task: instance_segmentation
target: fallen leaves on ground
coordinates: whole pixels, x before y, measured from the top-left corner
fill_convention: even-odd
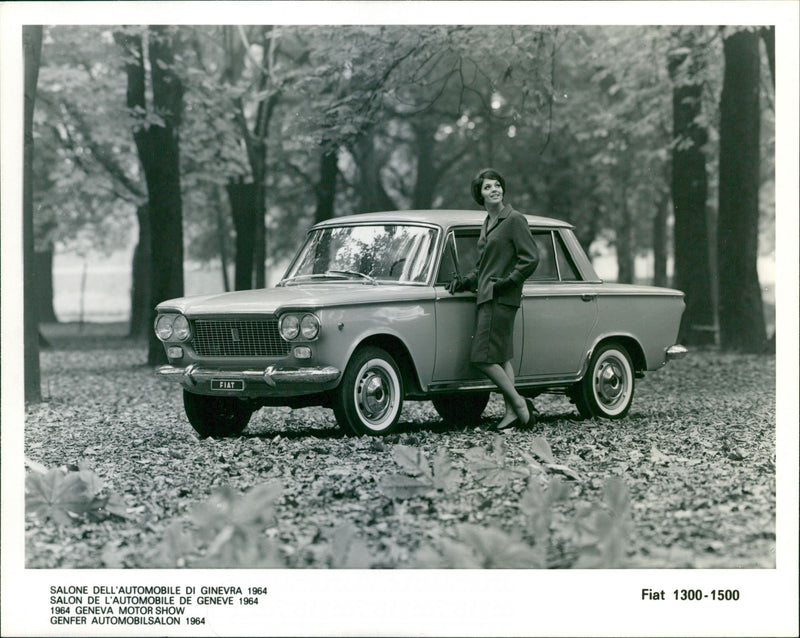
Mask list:
[[[124,517],[76,520],[46,499],[26,519],[28,567],[147,567],[188,553],[190,566],[224,566],[232,551],[248,558],[253,543],[269,543],[276,564],[291,567],[433,567],[443,560],[466,567],[547,566],[591,566],[599,551],[627,566],[690,567],[775,567],[775,358],[702,351],[638,380],[633,407],[627,419],[579,421],[574,407],[562,396],[543,395],[536,400],[541,415],[535,428],[496,435],[486,428],[502,416],[502,401],[494,394],[478,427],[446,427],[429,402],[406,402],[400,432],[384,438],[346,436],[338,428],[329,409],[264,408],[255,414],[242,437],[198,440],[183,414],[180,386],[156,378],[140,346],[124,340],[88,348],[58,346],[42,353],[42,386],[46,401],[26,409],[25,450],[35,482],[44,468],[90,467],[110,494],[120,495]],[[617,547],[613,495],[624,493],[629,531],[625,547]],[[248,507],[263,507],[259,538],[248,537],[251,514]],[[227,509],[230,525],[220,527],[207,508]],[[584,553],[578,528],[600,540]],[[203,556],[193,563],[188,538],[201,541]],[[546,528],[552,534],[546,557],[536,540]],[[546,518],[529,515],[549,498]],[[57,476],[41,490],[52,496]],[[238,532],[241,544],[225,542]]]

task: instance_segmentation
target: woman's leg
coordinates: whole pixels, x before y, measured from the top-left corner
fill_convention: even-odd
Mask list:
[[[512,422],[515,418],[519,418],[522,423],[527,423],[530,415],[523,397],[517,392],[514,386],[514,374],[509,361],[503,364],[485,363],[475,364],[489,379],[495,383],[503,396],[506,406],[506,412],[503,418],[495,427],[501,428]]]
[[[513,370],[510,361],[505,361],[502,365],[503,370],[508,377],[512,388],[514,388],[515,378]],[[516,412],[509,396],[503,395],[505,404],[505,415],[516,414]],[[513,390],[516,394],[516,389]]]

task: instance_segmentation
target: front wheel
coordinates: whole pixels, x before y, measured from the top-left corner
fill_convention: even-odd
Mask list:
[[[599,417],[613,419],[619,419],[626,416],[631,406],[634,393],[634,375],[630,356],[624,346],[614,343],[609,343],[598,348],[593,355],[584,378],[573,386],[572,397],[581,415],[585,418]]]
[[[199,395],[184,390],[183,396],[185,412],[191,425],[202,438],[209,437],[220,437],[236,435],[242,432],[249,422],[253,411],[248,403],[235,397],[220,397]]]
[[[403,382],[397,364],[389,353],[380,348],[372,346],[364,346],[356,351],[348,364],[339,386],[334,393],[333,402],[334,414],[340,426],[346,431],[359,435],[387,435],[396,429],[403,403]]]

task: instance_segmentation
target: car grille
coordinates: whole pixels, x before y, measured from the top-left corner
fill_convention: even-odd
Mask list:
[[[193,332],[192,345],[199,356],[216,357],[282,357],[288,354],[289,344],[280,337],[277,318],[270,318],[265,320],[235,321],[197,320],[193,322]]]

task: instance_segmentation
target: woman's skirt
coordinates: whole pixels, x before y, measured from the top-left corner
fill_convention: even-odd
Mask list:
[[[517,308],[491,300],[477,306],[476,326],[469,360],[473,363],[496,363],[501,364],[513,358],[513,342],[514,324]]]

